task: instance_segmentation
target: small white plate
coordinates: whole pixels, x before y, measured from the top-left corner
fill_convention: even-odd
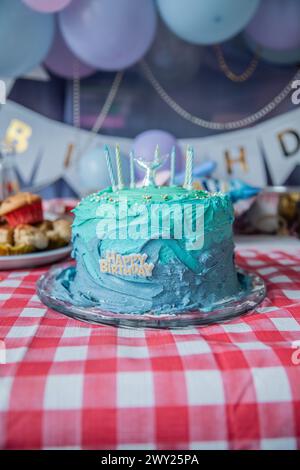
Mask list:
[[[31,268],[54,263],[63,259],[71,253],[72,248],[71,244],[61,248],[50,250],[18,255],[6,256],[0,256],[0,270],[10,270],[27,268]]]

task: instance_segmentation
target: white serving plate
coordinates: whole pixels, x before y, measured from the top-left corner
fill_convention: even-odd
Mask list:
[[[52,264],[65,258],[71,253],[72,247],[70,244],[66,246],[58,249],[48,250],[20,255],[4,256],[0,256],[0,270],[10,270],[37,267],[48,264]]]

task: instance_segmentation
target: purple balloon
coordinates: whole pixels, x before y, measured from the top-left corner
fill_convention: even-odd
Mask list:
[[[183,160],[183,156],[180,147],[178,146],[176,138],[171,134],[167,132],[160,130],[150,130],[142,133],[138,135],[135,139],[133,143],[133,150],[136,157],[141,157],[147,161],[153,160],[155,151],[157,145],[159,145],[161,155],[170,154],[173,146],[175,146],[176,150],[176,172],[180,172],[183,168],[184,164]],[[135,170],[138,177],[142,178],[144,176],[144,172],[136,166]],[[169,169],[170,165],[169,158],[161,168],[162,169]]]
[[[298,47],[295,49],[281,51],[267,48],[260,48],[260,56],[264,61],[284,66],[289,66],[298,64],[300,61],[300,48]],[[258,46],[256,42],[252,40],[248,35],[244,35],[245,42],[252,52],[257,51]]]
[[[78,59],[67,46],[62,36],[58,26],[56,28],[56,34],[50,51],[45,61],[45,64],[50,71],[59,76],[65,78],[70,79],[75,78],[84,78],[89,76],[93,74],[96,70],[85,64]]]
[[[245,30],[248,37],[249,37],[259,45],[265,48],[280,51],[295,49],[300,46],[300,0],[263,0],[260,4],[257,12]]]
[[[66,42],[73,52],[85,62],[94,67],[109,71],[121,70],[134,64],[142,58],[150,46],[155,36],[157,16],[153,0],[73,0],[71,6],[59,13],[59,19],[61,30]]]
[[[23,0],[24,3],[31,8],[39,12],[49,13],[50,12],[51,13],[59,11],[63,9],[70,4],[72,0]]]

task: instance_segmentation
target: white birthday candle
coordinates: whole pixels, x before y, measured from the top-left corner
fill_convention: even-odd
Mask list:
[[[157,161],[159,160],[160,154],[160,149],[158,144],[155,149],[154,157],[154,161],[158,162]]]
[[[175,169],[176,153],[176,149],[174,145],[172,148],[171,154],[170,169],[170,186],[172,186],[174,185],[175,173]]]
[[[186,154],[186,165],[185,176],[184,187],[187,189],[192,189],[192,178],[193,168],[194,152],[193,148],[190,146],[188,146]]]
[[[135,180],[134,163],[134,153],[132,150],[130,153],[130,188],[135,188]]]
[[[124,188],[124,186],[122,170],[121,158],[120,149],[119,145],[116,145],[115,153],[116,161],[117,172],[118,184],[118,189],[120,190]]]
[[[110,154],[108,146],[105,146],[104,149],[106,161],[107,166],[110,180],[111,182],[112,190],[115,191],[116,189],[116,184],[113,172],[111,161]]]

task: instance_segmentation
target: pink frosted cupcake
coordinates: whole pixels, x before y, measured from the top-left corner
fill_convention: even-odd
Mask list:
[[[18,193],[15,195],[11,196],[4,200],[0,206],[0,216],[5,218],[8,223],[11,227],[14,227],[21,224],[32,224],[40,222],[43,220],[42,200],[41,200],[40,196],[29,193]]]

